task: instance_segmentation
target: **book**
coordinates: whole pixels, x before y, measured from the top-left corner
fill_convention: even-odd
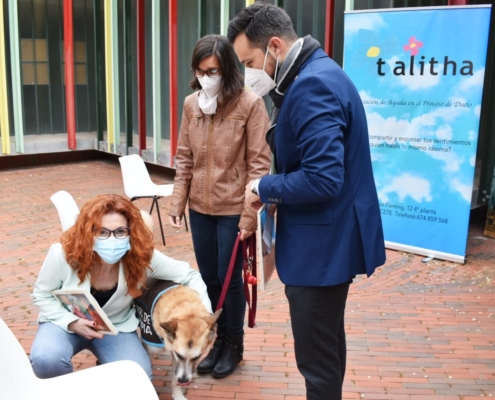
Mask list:
[[[257,216],[258,226],[256,234],[258,261],[258,285],[261,291],[266,290],[267,285],[276,266],[275,262],[276,240],[276,207],[271,208],[269,204],[264,204],[258,211]]]
[[[99,305],[94,297],[85,289],[71,289],[69,290],[53,290],[52,293],[55,297],[64,307],[67,310],[80,318],[83,318],[97,323],[95,329],[103,334],[118,335],[118,330],[113,325]]]

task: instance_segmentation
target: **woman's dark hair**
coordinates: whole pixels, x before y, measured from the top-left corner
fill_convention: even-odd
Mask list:
[[[217,58],[222,77],[222,83],[219,98],[219,108],[229,108],[229,104],[241,94],[244,88],[244,77],[240,72],[236,63],[236,56],[232,45],[225,36],[217,35],[207,35],[200,39],[193,50],[191,66],[192,69],[198,69],[201,61],[213,55]],[[190,87],[195,90],[202,88],[196,76],[190,83]]]

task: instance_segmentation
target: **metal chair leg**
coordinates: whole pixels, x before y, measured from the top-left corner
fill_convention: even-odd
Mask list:
[[[135,197],[131,198],[131,202],[135,201],[135,200],[143,198],[151,198],[153,199],[151,207],[149,213],[151,215],[155,204],[156,202],[156,208],[157,210],[160,227],[161,234],[164,247],[166,245],[162,224],[161,217],[159,209],[158,200],[163,196],[145,196],[143,197]]]
[[[153,209],[153,205],[154,205],[156,201],[156,207],[159,221],[163,245],[166,246],[162,224],[161,217],[159,209],[158,200],[155,196],[153,199],[153,202],[151,210]],[[151,212],[150,213],[151,215]]]
[[[186,231],[189,231],[188,225],[187,218],[186,214],[184,214],[184,219]]]

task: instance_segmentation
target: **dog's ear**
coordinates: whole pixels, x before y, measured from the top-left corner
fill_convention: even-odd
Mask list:
[[[172,340],[175,339],[176,330],[177,330],[178,323],[177,319],[173,319],[168,321],[160,323],[160,326],[164,329],[167,334]]]
[[[222,309],[218,309],[214,314],[212,314],[206,318],[206,321],[211,331],[212,330],[216,330],[216,325],[215,325],[219,317],[222,312]]]

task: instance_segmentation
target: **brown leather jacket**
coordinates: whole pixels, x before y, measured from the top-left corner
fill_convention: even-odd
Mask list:
[[[204,115],[198,105],[198,91],[185,98],[176,158],[176,173],[169,215],[174,216],[183,216],[187,201],[191,209],[200,213],[211,215],[241,215],[239,228],[255,232],[257,225],[256,212],[243,204],[245,187],[248,182],[269,173],[271,161],[271,153],[265,139],[265,133],[269,126],[269,118],[262,98],[245,89],[235,106],[226,114]]]

